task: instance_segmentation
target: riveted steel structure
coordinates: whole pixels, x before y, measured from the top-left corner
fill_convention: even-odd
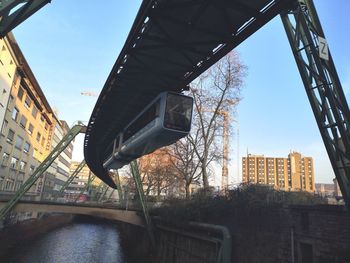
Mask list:
[[[85,186],[83,186],[85,187],[81,189],[80,193],[79,193],[74,201],[75,202],[77,202],[82,194],[84,194],[84,192],[88,190],[89,186],[90,188],[92,183],[95,179],[97,177],[94,175],[90,176],[89,176],[88,180]]]
[[[4,37],[5,35],[25,20],[41,8],[47,4],[51,2],[51,0],[0,0],[0,38]]]
[[[85,126],[79,124],[74,126],[70,130],[62,139],[52,151],[38,167],[28,179],[28,180],[24,182],[20,188],[15,194],[13,198],[0,210],[0,220],[4,218],[11,210],[21,198],[35,183],[40,177],[50,166],[54,161],[66,148],[74,139],[79,133],[84,133],[86,128]]]
[[[107,155],[106,150],[116,135],[162,91],[171,91],[180,92],[188,88],[189,83],[243,41],[277,15],[291,6],[292,0],[253,0],[249,1],[237,0],[232,1],[224,0],[209,1],[205,0],[165,0],[161,1],[153,0],[144,0],[141,6],[125,44],[101,92],[90,119],[85,137],[84,148],[85,159],[92,172],[113,187],[117,187],[103,165]]]
[[[349,158],[350,154],[349,109],[330,54],[328,59],[321,58],[324,52],[328,55],[328,49],[325,45],[319,46],[320,37],[325,38],[312,0],[262,0],[246,1],[236,0],[232,1],[180,0],[176,1],[168,0],[144,0],[141,6],[125,44],[107,80],[96,104],[88,125],[84,146],[85,159],[93,172],[112,187],[116,186],[102,165],[106,157],[105,149],[119,132],[156,96],[164,90],[182,92],[190,82],[278,14],[281,14],[283,22],[318,125],[346,203],[350,205],[350,170]]]
[[[77,167],[68,179],[62,186],[58,193],[56,194],[55,199],[56,201],[58,197],[62,196],[66,188],[73,182],[74,178],[78,175],[85,165],[86,163],[84,159]]]
[[[350,111],[331,55],[326,44],[321,42],[325,37],[312,0],[300,0],[295,2],[294,7],[281,15],[282,20],[302,79],[315,117],[323,140],[345,201],[348,207],[350,206]]]
[[[135,160],[131,162],[130,163],[130,170],[132,174],[138,194],[138,195],[140,202],[143,211],[147,229],[151,244],[151,245],[154,250],[156,242],[155,244],[154,228],[149,212],[144,192],[138,164],[136,160]]]

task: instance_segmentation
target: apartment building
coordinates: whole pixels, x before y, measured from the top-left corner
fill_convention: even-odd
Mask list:
[[[19,189],[23,182],[26,181],[39,165],[47,156],[51,150],[51,145],[55,120],[53,116],[53,112],[47,100],[36,79],[12,34],[8,34],[7,39],[16,60],[13,60],[16,65],[14,73],[14,78],[11,88],[2,125],[0,140],[1,149],[0,150],[0,191],[2,195]],[[40,198],[44,182],[44,174],[30,190],[27,195]]]
[[[72,158],[73,148],[73,142],[71,142],[63,152],[59,156],[54,162],[51,166],[53,170],[54,177],[50,183],[53,187],[52,190],[49,188],[46,190],[51,191],[51,196],[57,194],[70,175],[70,170]],[[57,120],[54,129],[54,133],[52,140],[52,151],[56,147],[63,138],[68,132],[70,129],[67,123],[63,120]]]
[[[66,181],[70,175],[70,169],[73,150],[73,140],[67,147],[54,161],[45,173],[44,178],[44,187],[42,195],[42,199],[47,200],[53,200],[60,190],[63,185]],[[70,129],[66,121],[58,119],[57,114],[53,114],[55,121],[54,127],[50,127],[53,129],[53,134],[52,138],[51,151],[54,149],[68,132]]]
[[[264,157],[264,155],[253,155],[249,154],[245,157],[242,158],[242,178],[244,183],[259,184],[268,185],[276,189],[290,191],[304,191],[313,192],[315,191],[314,172],[313,159],[310,157],[302,157],[300,153],[296,152],[291,152],[288,156],[288,158]]]
[[[0,40],[0,125],[1,129],[0,140],[0,195],[10,195],[22,185],[68,132],[70,128],[66,122],[59,119],[50,106],[36,79],[11,32],[4,38]],[[26,198],[31,198],[51,200],[60,189],[69,176],[73,147],[72,142],[39,179],[26,195]]]
[[[91,188],[87,189],[86,188],[89,178],[93,177],[94,175],[90,170],[88,166],[86,164],[81,170],[79,174],[77,175],[73,181],[67,188],[65,192],[65,197],[67,200],[74,201],[85,188],[85,192],[83,192],[81,197],[81,201],[84,201],[88,199],[92,196],[96,194],[95,192],[99,186],[102,186],[101,182],[102,182],[98,177],[94,177],[96,178],[91,182]],[[70,170],[70,174],[72,174],[76,170],[80,163],[81,162],[73,161],[71,163]],[[109,192],[113,189],[109,188]]]
[[[10,91],[13,84],[16,68],[17,60],[16,62],[16,57],[14,53],[10,43],[8,37],[3,37],[5,38],[0,39],[0,130],[4,121],[7,105],[10,95]]]

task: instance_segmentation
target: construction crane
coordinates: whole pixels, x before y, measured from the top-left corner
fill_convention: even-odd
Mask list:
[[[99,96],[99,93],[92,92],[86,91],[79,93],[83,96],[99,97],[97,96]]]
[[[223,190],[228,188],[228,169],[229,149],[229,111],[223,110],[215,110],[217,111],[210,109],[203,109],[200,111],[205,112],[214,112],[218,115],[223,117],[223,153],[222,170],[222,174],[221,189]],[[234,103],[229,102],[232,106]]]
[[[222,111],[222,110],[217,112],[218,115],[223,116],[223,155],[222,172],[222,176],[221,189],[223,190],[228,188],[228,159],[229,139],[228,133],[229,125],[229,112],[227,111]]]

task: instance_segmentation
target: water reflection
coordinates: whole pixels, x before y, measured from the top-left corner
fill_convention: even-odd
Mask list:
[[[51,232],[30,244],[17,248],[18,255],[15,255],[6,262],[41,263],[65,263],[69,262],[82,263],[104,262],[109,263],[123,263],[125,262],[123,258],[119,240],[119,234],[115,226],[106,224],[74,223],[76,224],[69,225]]]

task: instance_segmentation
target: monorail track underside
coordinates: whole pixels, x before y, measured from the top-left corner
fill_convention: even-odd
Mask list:
[[[141,6],[125,44],[105,84],[94,109],[88,125],[84,145],[84,151],[86,162],[94,173],[111,186],[115,186],[103,165],[106,149],[121,131],[159,94],[164,91],[180,92],[186,89],[191,82],[212,65],[277,15],[281,15],[309,100],[346,203],[350,205],[350,131],[350,115],[348,106],[330,54],[328,60],[319,56],[320,40],[325,38],[318,18],[312,0],[175,0],[144,0]]]

